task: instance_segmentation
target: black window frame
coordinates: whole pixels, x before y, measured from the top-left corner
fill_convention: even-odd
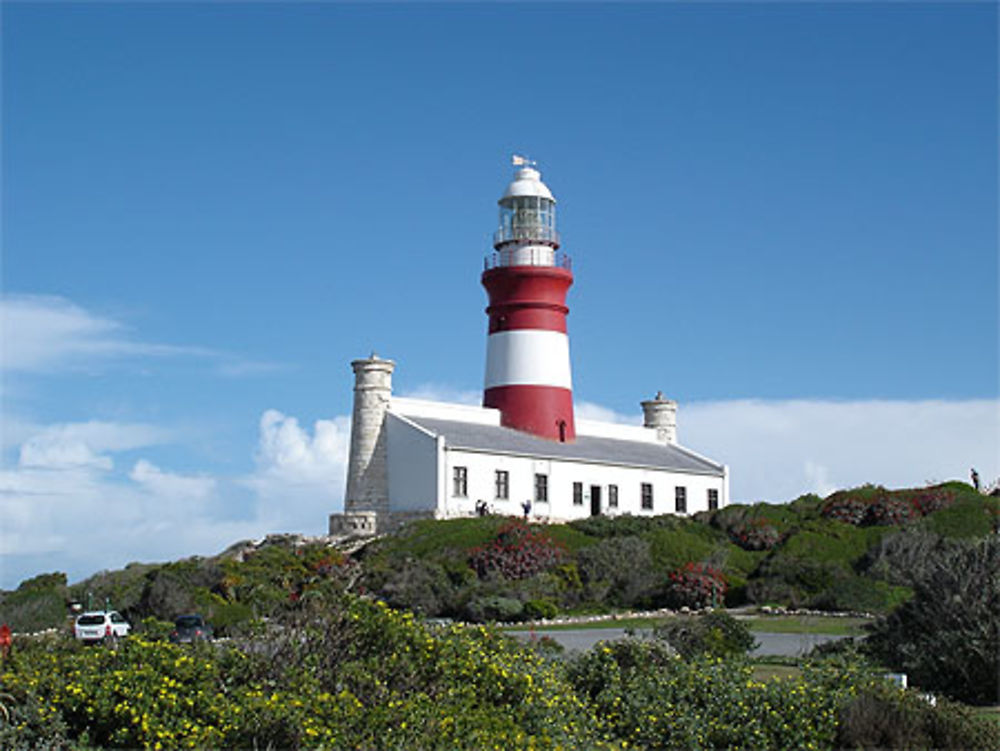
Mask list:
[[[453,497],[468,498],[468,468],[465,466],[459,466],[457,465],[453,467]]]
[[[495,498],[498,500],[505,500],[509,499],[509,471],[505,470],[495,470]]]
[[[718,510],[719,506],[719,489],[711,488],[707,490],[707,501],[709,510]]]
[[[618,486],[615,484],[609,484],[608,489],[608,508],[618,508]]]
[[[641,496],[641,510],[653,510],[654,506],[654,500],[653,487],[652,483],[645,482],[641,484],[640,492]]]
[[[544,473],[535,473],[534,480],[534,501],[537,503],[548,503],[548,475]]]
[[[573,482],[573,505],[583,506],[583,482]]]
[[[687,513],[687,490],[686,486],[675,486],[675,513]]]

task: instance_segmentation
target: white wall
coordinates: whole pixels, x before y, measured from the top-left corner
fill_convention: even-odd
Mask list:
[[[391,511],[433,511],[437,508],[438,494],[438,442],[436,437],[417,427],[402,417],[389,413],[386,417],[385,425],[387,436],[389,506]]]
[[[601,513],[608,515],[656,515],[675,512],[675,487],[682,486],[687,489],[687,516],[708,509],[708,488],[718,490],[720,507],[727,503],[725,477],[682,473],[590,463],[498,455],[449,448],[445,452],[443,489],[445,495],[438,510],[441,516],[458,516],[472,514],[478,499],[486,500],[496,514],[520,515],[523,500],[532,499],[532,516],[557,520],[580,518],[591,515],[591,486],[601,486]],[[467,467],[468,493],[466,498],[454,497],[452,479],[454,466]],[[534,477],[536,473],[548,474],[549,503],[534,503]],[[495,470],[508,470],[510,491],[508,500],[495,499]],[[651,483],[653,487],[653,510],[641,509],[641,483]],[[582,482],[584,486],[583,504],[573,505],[573,482]],[[608,508],[608,486],[612,484],[618,485],[618,508]]]

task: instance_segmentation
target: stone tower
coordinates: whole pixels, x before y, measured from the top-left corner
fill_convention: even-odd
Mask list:
[[[664,443],[677,444],[677,402],[664,397],[663,393],[658,391],[654,399],[641,402],[644,415],[644,427],[656,430],[658,439]]]
[[[385,426],[385,416],[389,406],[392,391],[391,378],[395,365],[393,361],[379,358],[373,353],[370,358],[356,360],[351,363],[355,378],[350,450],[347,471],[347,481],[343,513],[330,516],[330,534],[375,533],[377,518],[389,515],[389,497]]]

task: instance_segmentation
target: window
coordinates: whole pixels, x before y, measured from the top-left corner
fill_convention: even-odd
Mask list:
[[[548,478],[546,474],[535,474],[535,502],[548,502]]]
[[[573,505],[583,505],[583,482],[573,482]]]
[[[651,483],[641,483],[641,508],[645,510],[653,510],[653,487]]]
[[[675,489],[675,509],[676,513],[687,513],[686,496],[686,487],[682,486],[677,486]]]
[[[457,497],[467,497],[467,468],[463,466],[455,466],[453,469],[453,495]]]
[[[505,500],[509,498],[509,475],[508,471],[502,470],[497,470],[495,473],[495,497],[501,500]]]
[[[611,484],[608,488],[608,504],[609,508],[618,508],[618,485]]]
[[[708,489],[707,493],[708,499],[708,510],[717,510],[719,506],[718,499],[718,489]]]

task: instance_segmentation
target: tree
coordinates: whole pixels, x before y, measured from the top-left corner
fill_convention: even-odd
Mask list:
[[[866,643],[866,649],[877,659],[908,674],[914,683],[925,689],[938,691],[958,700],[973,703],[996,703],[1000,694],[1000,680],[997,667],[1000,663],[1000,539],[992,536],[977,543],[944,552],[928,563],[925,575],[914,583],[914,597],[888,616],[878,619]]]

